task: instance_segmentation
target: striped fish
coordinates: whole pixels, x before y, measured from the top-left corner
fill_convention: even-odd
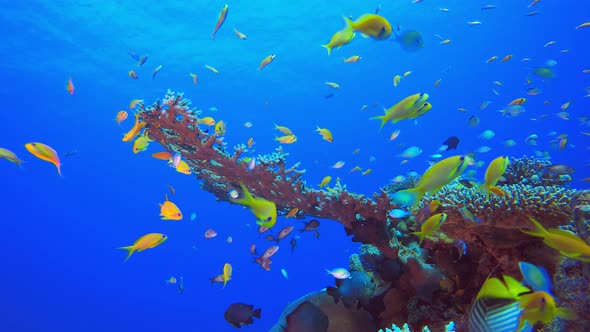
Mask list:
[[[519,328],[522,311],[518,299],[518,295],[524,292],[531,291],[513,278],[505,275],[502,282],[499,278],[493,278],[487,279],[478,294],[469,314],[468,327],[469,332],[518,332],[532,331],[532,327],[527,323],[520,330]]]

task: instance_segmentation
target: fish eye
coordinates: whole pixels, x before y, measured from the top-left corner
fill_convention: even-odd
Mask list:
[[[273,218],[269,216],[266,220],[269,221],[273,220],[271,219]]]
[[[465,158],[465,156],[461,156],[460,159],[462,162]]]

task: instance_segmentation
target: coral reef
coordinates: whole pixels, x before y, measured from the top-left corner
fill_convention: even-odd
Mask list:
[[[221,201],[228,201],[228,194],[243,182],[252,194],[274,202],[280,215],[294,208],[300,209],[297,218],[312,217],[330,219],[341,223],[354,242],[364,243],[359,254],[350,258],[350,270],[374,273],[386,288],[372,299],[364,314],[370,315],[376,329],[407,323],[407,329],[422,330],[427,324],[433,330],[442,331],[448,322],[455,321],[460,329],[467,317],[470,304],[487,276],[504,274],[519,276],[517,264],[521,260],[545,267],[556,276],[556,293],[577,311],[588,312],[588,300],[578,297],[588,291],[588,265],[562,258],[538,238],[522,233],[520,229],[530,227],[529,217],[533,217],[548,227],[570,227],[588,241],[590,234],[590,194],[563,187],[570,176],[557,176],[546,171],[550,163],[526,157],[512,160],[501,186],[505,196],[492,196],[486,201],[484,194],[454,183],[443,188],[438,194],[424,197],[418,215],[394,220],[388,212],[400,207],[389,199],[395,191],[414,186],[417,178],[409,177],[400,183],[393,183],[370,196],[351,193],[339,182],[328,190],[317,190],[308,186],[302,178],[306,171],[299,168],[300,164],[287,165],[287,154],[280,147],[272,154],[253,156],[258,164],[252,171],[242,156],[249,153],[244,144],[237,144],[230,154],[222,137],[199,128],[198,113],[182,95],[168,91],[164,99],[148,107],[140,104],[137,110],[141,121],[145,122],[150,138],[160,143],[169,153],[180,153],[202,184],[203,189],[212,193]],[[430,214],[445,212],[449,216],[434,238],[427,238],[420,248],[413,233]],[[466,220],[460,212],[460,208],[466,208],[483,221],[477,223]],[[437,198],[442,204],[436,211],[430,211],[429,204]]]

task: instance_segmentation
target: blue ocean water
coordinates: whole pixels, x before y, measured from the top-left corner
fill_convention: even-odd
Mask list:
[[[233,301],[262,307],[262,318],[248,329],[265,332],[274,324],[289,301],[334,283],[323,269],[348,265],[348,256],[358,248],[335,221],[322,220],[319,240],[310,233],[302,234],[293,255],[285,240],[268,273],[253,263],[247,246],[255,242],[260,250],[271,244],[258,236],[252,214],[239,206],[216,202],[214,196],[202,190],[194,176],[179,174],[149,155],[162,149],[154,142],[146,152],[135,155],[121,137],[130,127],[131,118],[118,127],[113,117],[136,97],[150,104],[171,89],[185,94],[204,114],[226,121],[228,148],[254,137],[256,153],[271,153],[277,146],[273,123],[289,126],[299,138],[297,143],[283,146],[291,164],[300,161],[308,184],[318,184],[324,176],[340,177],[350,191],[368,194],[411,170],[423,173],[428,159],[451,134],[462,140],[456,153],[468,153],[485,144],[493,149],[479,158],[487,163],[498,155],[518,157],[548,150],[553,163],[564,163],[576,168],[572,188],[587,188],[588,138],[580,131],[590,131],[578,118],[588,115],[588,68],[590,28],[574,29],[588,19],[588,4],[583,1],[544,1],[532,8],[526,8],[530,1],[493,1],[497,9],[480,10],[488,1],[323,1],[229,1],[229,15],[213,41],[210,36],[224,1],[41,1],[11,2],[0,0],[0,77],[1,81],[0,146],[14,151],[24,162],[21,168],[0,159],[3,184],[3,235],[0,325],[4,331],[192,331],[234,331],[222,314]],[[418,30],[424,38],[425,47],[417,52],[405,52],[393,40],[377,41],[358,35],[352,43],[327,55],[323,45],[344,25],[343,17],[375,12],[376,6],[395,28]],[[419,92],[428,92],[433,109],[422,117],[379,128],[379,122],[368,119],[407,96]],[[125,252],[115,248],[130,244],[149,231],[166,233],[170,239],[158,248],[135,254],[124,264]],[[63,178],[51,164],[38,160],[24,149],[25,142],[45,142],[61,154]],[[173,198],[186,217],[181,221],[161,221],[157,214],[170,184],[177,190]],[[498,110],[517,97],[527,97],[525,113],[513,118],[502,117]],[[234,277],[225,288],[210,285],[208,278],[220,274],[226,261],[234,266]],[[532,67],[543,66],[547,60],[555,60],[556,77],[544,80],[531,74]],[[403,165],[398,153],[415,144],[425,152]],[[550,133],[568,134],[568,145],[562,150],[553,148]],[[334,143],[324,142],[315,131],[316,125],[329,128],[334,133]],[[182,276],[187,289],[179,296],[175,286],[164,283],[171,276]],[[150,55],[146,63],[139,68],[127,52]],[[570,121],[556,117],[561,105],[569,101]],[[259,62],[269,54],[277,54],[274,62],[258,72]],[[481,124],[473,129],[465,124],[472,114],[481,118]],[[208,241],[202,236],[207,228],[214,228],[220,236]],[[539,134],[538,146],[525,145],[525,138],[534,133]],[[294,223],[298,230],[303,223],[280,217],[277,228]],[[477,137],[486,128],[497,134],[488,142]],[[374,172],[365,176],[348,171],[356,165]],[[394,89],[392,77],[413,71]],[[76,92],[70,96],[64,87],[71,76]],[[343,57],[362,55],[359,63],[343,63]],[[232,32],[233,27],[247,34],[248,40],[239,40]],[[544,90],[537,96],[525,95],[530,86]],[[347,163],[341,170],[330,168],[339,159]],[[219,76],[203,68],[206,63],[220,70]],[[513,138],[518,145],[507,149],[502,143]],[[150,73],[160,63],[163,68],[153,80]],[[128,70],[136,70],[140,78],[133,80],[127,76]],[[395,129],[402,131],[394,142],[388,138]],[[341,84],[337,90],[325,85],[326,80]],[[189,71],[198,75],[199,83],[193,86]],[[480,112],[479,105],[487,99],[492,103]],[[453,42],[442,46],[437,35]],[[470,27],[466,22],[478,20],[483,24]],[[499,62],[507,54],[513,54],[511,61]],[[280,273],[281,267],[289,273],[288,281]],[[500,59],[486,63],[493,54]],[[524,15],[537,9],[537,16]],[[196,212],[195,222],[187,217]],[[253,128],[242,126],[251,120]],[[67,151],[78,151],[66,158]]]

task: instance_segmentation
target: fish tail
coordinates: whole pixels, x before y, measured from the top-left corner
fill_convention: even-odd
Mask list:
[[[568,308],[562,307],[558,307],[556,310],[556,316],[568,320],[573,320],[578,318],[577,314],[575,312]]]
[[[489,199],[490,191],[490,187],[491,187],[488,183],[484,183],[475,190],[478,191],[483,191],[485,194],[486,195],[485,199],[486,203]]]
[[[382,129],[387,122],[388,121],[386,117],[387,116],[378,116],[374,117],[371,117],[370,120],[381,120],[380,130]]]
[[[346,28],[349,29],[353,30],[355,29],[354,22],[348,17],[344,16],[343,18],[344,18],[346,24]]]
[[[419,237],[419,245],[418,243],[419,247],[423,241],[425,236],[424,236],[423,232],[419,231],[420,232],[413,232],[411,233]]]
[[[329,56],[331,53],[332,47],[328,44],[323,44],[325,45],[320,45],[323,47],[327,49],[327,52]]]
[[[537,221],[535,219],[531,217],[530,220],[535,226],[536,228],[536,230],[532,231],[521,229],[521,233],[522,232],[526,234],[539,237],[543,237],[548,233],[546,229]]]
[[[135,250],[136,249],[132,246],[127,246],[123,247],[120,247],[116,249],[128,250],[128,254],[126,258],[123,262],[126,262],[131,256]]]
[[[259,309],[255,309],[252,313],[253,316],[257,318],[261,318],[261,308],[257,308]]]

